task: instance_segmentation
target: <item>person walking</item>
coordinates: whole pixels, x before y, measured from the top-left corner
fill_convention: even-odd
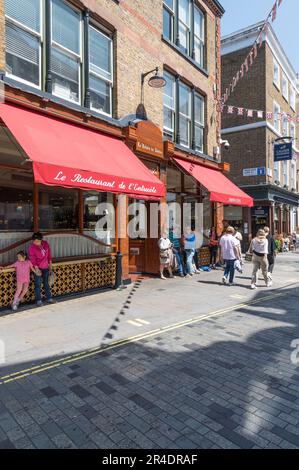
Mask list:
[[[212,227],[210,231],[209,243],[210,257],[210,266],[212,269],[216,269],[216,265],[217,259],[218,249],[219,243],[217,234],[216,229],[215,227]]]
[[[196,237],[195,233],[191,230],[191,227],[187,227],[185,231],[183,241],[184,239],[184,248],[186,255],[187,273],[187,277],[191,277],[194,273],[198,273],[201,271],[198,271],[194,263],[194,258],[196,247]]]
[[[17,252],[17,261],[5,268],[15,268],[16,272],[17,284],[17,288],[14,297],[12,305],[12,310],[15,311],[18,309],[20,303],[24,298],[28,292],[30,281],[30,271],[37,273],[31,262],[27,258],[27,254],[23,251]],[[2,267],[0,267],[0,270],[5,269]]]
[[[272,282],[272,277],[275,263],[276,251],[275,241],[273,236],[272,236],[270,232],[270,228],[266,226],[264,229],[265,234],[268,241],[268,254],[267,259],[268,257],[268,277]]]
[[[167,278],[164,275],[164,269],[167,269],[169,273],[170,278],[174,278],[172,271],[171,265],[172,263],[172,244],[168,237],[167,233],[163,232],[161,237],[158,242],[158,246],[160,251],[160,278],[164,280]]]
[[[37,306],[42,306],[41,288],[43,284],[45,290],[46,302],[49,303],[55,303],[51,291],[49,284],[49,276],[52,271],[52,259],[51,250],[49,244],[43,239],[43,235],[39,232],[35,232],[32,237],[32,242],[29,248],[29,258],[32,264],[35,269],[35,297]]]
[[[234,227],[228,226],[225,233],[221,238],[219,243],[220,249],[220,254],[221,262],[225,264],[225,269],[224,274],[222,279],[224,284],[227,284],[228,281],[231,287],[234,281],[235,269],[235,262],[240,259],[239,254],[237,248],[237,244],[238,246],[237,240],[234,236]]]
[[[252,241],[250,246],[249,251],[252,255],[253,270],[252,275],[251,289],[256,289],[257,286],[258,274],[259,269],[261,269],[267,287],[271,287],[272,281],[268,277],[268,240],[265,231],[262,229],[260,229],[257,234],[257,235]]]

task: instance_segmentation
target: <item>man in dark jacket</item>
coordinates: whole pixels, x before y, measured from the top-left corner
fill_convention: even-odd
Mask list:
[[[275,261],[275,255],[276,257],[275,248],[275,242],[273,237],[270,233],[270,231],[269,227],[264,227],[264,230],[266,234],[266,236],[268,240],[268,261],[269,265],[268,270],[268,276],[271,281],[272,279],[272,275],[274,267]]]

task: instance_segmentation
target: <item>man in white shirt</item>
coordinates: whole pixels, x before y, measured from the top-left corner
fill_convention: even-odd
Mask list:
[[[233,227],[228,226],[225,233],[220,240],[220,253],[221,261],[225,263],[225,271],[222,279],[224,284],[227,284],[228,278],[229,276],[229,286],[233,285],[234,278],[235,272],[235,261],[240,258],[238,247],[238,240],[234,236],[235,231]]]

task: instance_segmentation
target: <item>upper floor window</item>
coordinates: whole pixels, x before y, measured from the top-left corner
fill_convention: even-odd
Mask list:
[[[273,109],[274,123],[274,127],[280,134],[280,107],[275,101],[273,104]]]
[[[32,86],[45,90],[47,77],[47,91],[60,98],[79,104],[83,104],[83,97],[88,97],[87,90],[89,81],[90,98],[90,108],[107,115],[112,115],[113,61],[112,39],[83,19],[81,11],[71,5],[65,0],[50,0],[50,17],[45,19],[49,26],[49,35],[43,29],[43,19],[46,13],[45,8],[46,1],[40,0],[5,0],[6,24],[6,65],[7,75]],[[89,28],[89,35],[84,35],[84,28]],[[83,37],[89,37],[88,43],[83,43]],[[46,45],[50,45],[49,57]],[[84,71],[84,77],[90,78],[82,81]],[[89,100],[85,99],[88,107]],[[51,65],[47,71],[47,64]]]
[[[205,100],[203,96],[181,81],[177,81],[173,75],[164,71],[164,76],[167,82],[164,91],[163,103],[164,117],[164,123],[163,128],[165,137],[180,144],[184,147],[193,149],[198,152],[204,152],[205,112]]]
[[[293,141],[293,146],[297,146],[295,145],[296,135],[296,127],[294,123],[291,123],[290,126],[290,138],[291,136],[294,140]]]
[[[81,16],[80,12],[73,9],[62,0],[52,0],[51,5],[51,60],[52,82],[52,88],[53,94],[70,101],[79,102],[81,93],[81,66],[82,62],[81,41]]]
[[[164,126],[164,135],[171,140],[174,140],[175,116],[175,78],[171,75],[166,72],[165,71],[164,76],[166,80],[166,85],[164,89],[163,102]]]
[[[296,161],[293,160],[291,166],[291,189],[297,189],[297,181],[296,183],[297,175],[297,165]]]
[[[16,77],[21,81],[37,87],[41,87],[41,47],[42,41],[41,0],[5,0],[6,22],[6,69],[7,75]]]
[[[91,26],[90,27],[90,37],[89,60],[90,84],[91,108],[109,115],[112,113],[112,91],[113,77],[112,70],[113,72],[112,59],[112,40],[110,38]]]
[[[205,14],[197,7],[193,1],[189,0],[163,0],[163,37],[176,44],[181,50],[185,54],[193,59],[202,67],[204,67],[205,37]]]
[[[280,162],[274,162],[274,180],[278,182],[280,182]]]
[[[163,35],[169,40],[173,42],[174,40],[174,19],[175,15],[174,10],[175,6],[174,4],[175,0],[164,0],[163,13]]]
[[[282,135],[285,136],[289,136],[289,126],[288,117],[287,115],[283,115],[282,122]]]
[[[284,98],[288,101],[289,99],[289,92],[288,81],[284,74],[283,73],[282,80],[282,93]]]
[[[292,87],[291,86],[290,95],[290,105],[295,112],[296,110],[296,92],[294,88]]]
[[[285,186],[289,186],[289,161],[283,161],[283,183]]]
[[[276,88],[280,89],[280,69],[278,64],[274,58],[273,65],[273,83],[278,87]]]

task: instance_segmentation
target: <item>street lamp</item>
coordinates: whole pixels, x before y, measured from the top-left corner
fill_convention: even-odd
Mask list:
[[[154,71],[155,73],[155,75],[154,75],[149,79],[148,84],[150,87],[155,88],[161,88],[165,87],[166,83],[165,77],[159,76],[159,70],[157,66],[156,68],[148,72],[144,73],[141,74],[141,86],[143,87],[145,79],[148,75],[153,73]]]

